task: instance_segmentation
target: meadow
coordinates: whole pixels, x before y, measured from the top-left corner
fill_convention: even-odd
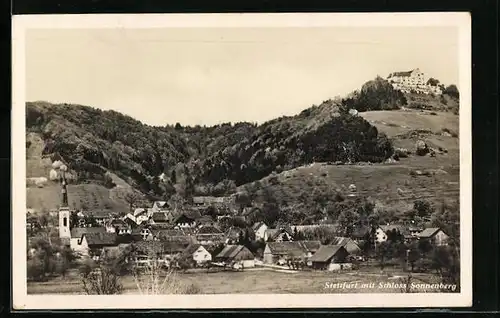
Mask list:
[[[284,294],[304,293],[308,294],[325,293],[397,293],[406,292],[399,286],[409,274],[401,271],[387,268],[382,273],[379,268],[371,267],[363,268],[359,270],[339,273],[323,271],[312,271],[282,272],[258,267],[253,269],[248,269],[242,272],[236,271],[229,271],[211,272],[201,271],[181,273],[177,273],[176,277],[183,285],[195,284],[199,289],[199,294],[271,294],[279,293]],[[77,272],[72,272],[66,278],[58,277],[45,282],[28,282],[27,288],[28,294],[85,294]],[[412,273],[412,283],[434,283],[439,282],[438,277],[431,273]],[[138,288],[132,276],[122,276],[121,281],[125,294],[139,294]],[[343,287],[335,286],[336,282],[344,285]],[[384,284],[388,288],[380,288],[380,283]],[[417,292],[427,292],[423,288]]]

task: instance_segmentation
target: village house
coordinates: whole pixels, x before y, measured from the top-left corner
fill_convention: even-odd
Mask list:
[[[170,260],[171,260],[178,257],[179,256],[186,250],[189,245],[193,244],[193,242],[191,241],[177,240],[178,241],[171,240],[167,240],[169,241],[161,241],[161,242],[163,246],[163,250],[165,259]]]
[[[153,232],[153,229],[151,225],[144,225],[146,226],[137,227],[132,229],[132,233],[131,234],[135,239],[137,241],[143,240],[144,241],[150,241],[155,240],[155,236],[158,232]]]
[[[246,247],[242,245],[226,245],[220,253],[216,255],[215,260],[218,262],[222,262],[237,268],[248,268],[255,267],[255,260],[254,256],[250,250]]]
[[[269,242],[267,243],[263,253],[263,262],[267,264],[286,264],[287,259],[300,259],[306,261],[319,249],[321,245],[320,241],[285,241],[283,242]]]
[[[188,255],[188,257],[192,258],[194,262],[198,265],[199,265],[212,261],[212,256],[208,250],[201,244],[192,244],[187,247],[183,253],[187,255]]]
[[[140,224],[149,221],[149,220],[152,216],[154,212],[154,209],[150,208],[136,208],[133,213],[133,215],[135,219],[137,224]],[[156,211],[159,212],[163,212],[161,211]]]
[[[96,260],[100,258],[98,257],[102,254],[102,250],[104,247],[115,246],[117,245],[117,237],[116,233],[97,232],[85,233],[78,239],[72,247],[75,251],[77,253],[84,257],[88,256]]]
[[[432,245],[439,246],[447,245],[448,243],[449,237],[442,229],[435,227],[433,228],[427,228],[425,229],[421,232],[417,234],[417,236],[419,240],[425,240],[429,241]]]
[[[244,207],[240,215],[240,218],[244,221],[248,223],[251,222],[260,211],[261,210],[257,207]]]
[[[265,230],[264,239],[266,242],[269,241],[279,242],[288,241],[292,241],[293,239],[293,230],[288,226],[284,226],[286,227],[281,227],[274,229],[269,229]]]
[[[360,243],[370,239],[372,235],[372,228],[368,226],[357,226],[359,227],[355,227],[350,236],[350,237],[355,243],[360,244]]]
[[[200,227],[196,230],[194,235],[195,235],[197,241],[201,244],[209,244],[220,243],[224,242],[224,233],[217,228],[217,227],[209,225],[205,225]]]
[[[101,259],[106,258],[111,258],[115,259],[119,257],[121,253],[131,246],[131,244],[119,244],[116,246],[104,246],[101,253],[100,257]],[[126,261],[128,261],[127,258]]]
[[[41,228],[41,226],[39,222],[37,217],[35,215],[27,214],[26,221],[26,229],[32,231]]]
[[[256,240],[265,240],[266,235],[266,231],[268,228],[268,226],[263,222],[257,222],[252,226],[252,230],[254,231]]]
[[[232,226],[228,229],[227,229],[224,235],[226,244],[235,244],[238,242],[241,235],[244,235],[244,230],[238,227]]]
[[[104,227],[106,222],[114,217],[114,213],[112,211],[108,210],[93,210],[89,211],[80,211],[76,214],[79,218],[79,220],[85,220],[85,218],[93,218],[98,226],[100,226]]]
[[[197,223],[197,219],[201,217],[200,213],[196,211],[184,211],[179,214],[173,219],[174,226],[177,228],[192,228],[196,227]]]
[[[144,242],[146,241],[142,241],[134,243],[134,247],[136,252],[134,261],[136,266],[140,268],[143,267],[152,265],[154,261],[158,262],[157,264],[161,266],[168,265],[169,263],[166,255],[164,249],[164,243],[157,241],[152,241]]]
[[[343,237],[334,237],[330,243],[330,245],[339,245],[344,247],[350,255],[357,255],[361,253],[361,249],[357,243],[353,240],[351,238]]]
[[[381,243],[396,237],[397,236],[401,236],[403,239],[407,231],[405,227],[403,225],[395,224],[391,225],[387,224],[389,225],[382,225],[378,226],[375,230],[375,236],[374,238],[376,243]]]
[[[171,221],[172,216],[171,215],[169,212],[154,212],[149,220],[149,224],[158,225],[169,225]]]
[[[349,254],[346,249],[342,246],[338,245],[322,245],[318,250],[309,260],[313,269],[318,269],[323,270],[334,271],[348,269],[352,267],[352,264],[346,262],[347,257]]]
[[[112,220],[107,222],[105,226],[106,230],[106,232],[111,233],[115,233],[119,235],[133,234],[132,233],[132,229],[128,223],[123,220],[119,219],[114,219]]]
[[[106,228],[102,227],[75,227],[70,230],[70,246],[73,250],[77,251],[82,248],[80,243],[81,239],[84,234],[93,233],[106,233]]]
[[[170,208],[169,204],[165,201],[154,201],[151,210],[152,213],[163,212],[168,212]]]

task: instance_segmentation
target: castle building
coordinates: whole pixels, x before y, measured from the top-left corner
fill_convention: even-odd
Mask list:
[[[419,68],[417,68],[410,71],[396,72],[389,74],[390,75],[386,78],[393,87],[393,88],[401,91],[405,93],[415,92],[421,94],[434,94],[438,95],[442,94],[441,88],[439,86],[435,86],[427,84],[425,76],[423,72],[421,72]]]

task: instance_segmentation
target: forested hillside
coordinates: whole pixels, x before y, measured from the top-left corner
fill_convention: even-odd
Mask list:
[[[55,105],[39,102],[27,103],[27,132],[39,136],[44,142],[43,155],[49,155],[54,159],[63,159],[74,173],[78,182],[106,182],[105,174],[108,169],[123,179],[133,183],[146,192],[162,195],[164,191],[160,184],[159,176],[163,173],[170,177],[180,162],[185,164],[185,171],[195,183],[215,185],[225,180],[233,180],[237,185],[257,180],[272,172],[289,169],[314,161],[380,161],[389,157],[393,151],[390,142],[365,120],[359,117],[339,113],[332,100],[310,108],[296,116],[276,119],[258,126],[249,123],[227,124],[214,127],[152,127],[114,111],[103,111],[86,106],[65,104]]]
[[[377,78],[366,83],[361,90],[343,99],[327,100],[308,108],[294,116],[276,118],[260,125],[244,122],[223,124],[210,127],[201,126],[185,127],[179,124],[153,127],[115,111],[104,111],[87,106],[67,104],[52,104],[45,102],[30,102],[26,104],[27,146],[27,177],[46,177],[52,161],[61,160],[68,165],[72,183],[81,184],[90,183],[112,188],[116,185],[110,175],[115,175],[128,184],[153,198],[168,198],[175,193],[188,198],[194,194],[205,195],[227,195],[235,192],[238,186],[257,181],[274,173],[279,173],[315,162],[345,163],[368,162],[375,163],[384,161],[394,154],[393,142],[377,129],[386,128],[377,121],[368,120],[349,111],[353,108],[363,111],[372,110],[395,110],[407,103],[407,98],[394,90],[385,80]],[[450,95],[440,99],[450,102]]]

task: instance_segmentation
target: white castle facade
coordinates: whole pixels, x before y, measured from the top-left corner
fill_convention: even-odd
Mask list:
[[[434,86],[427,83],[423,72],[422,72],[417,68],[410,71],[398,72],[391,73],[386,79],[392,84],[393,88],[401,91],[405,93],[415,92],[422,94],[434,94],[438,95],[442,94],[442,90],[438,85]]]

